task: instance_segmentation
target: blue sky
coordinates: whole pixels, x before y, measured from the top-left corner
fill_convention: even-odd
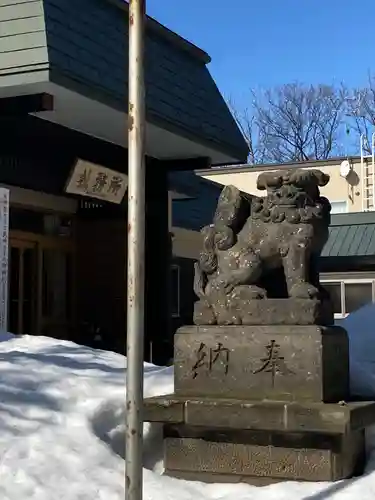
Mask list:
[[[223,94],[234,99],[238,103],[245,103],[249,88],[264,88],[297,80],[306,83],[338,83],[342,81],[349,86],[361,86],[366,84],[369,70],[374,71],[375,47],[372,34],[373,28],[371,23],[375,18],[375,0],[369,0],[246,0],[147,0],[148,14],[208,52],[212,58],[209,68]]]

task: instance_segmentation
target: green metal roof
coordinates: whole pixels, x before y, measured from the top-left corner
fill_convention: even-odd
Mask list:
[[[322,252],[322,257],[350,257],[375,256],[375,212],[365,212],[363,213],[337,214],[332,216],[332,220],[329,232],[329,238]]]

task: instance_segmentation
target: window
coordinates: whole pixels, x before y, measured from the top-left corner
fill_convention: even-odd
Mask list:
[[[372,283],[345,283],[345,313],[350,313],[355,311],[359,309],[365,305],[372,302]]]
[[[342,300],[341,283],[339,282],[334,282],[326,283],[322,282],[322,284],[326,290],[327,290],[330,295],[333,307],[333,310],[334,314],[341,315],[342,313]]]
[[[331,201],[331,208],[332,206],[331,213],[334,214],[345,213],[348,211],[347,202],[345,201]]]
[[[171,300],[171,311],[172,317],[180,317],[180,267],[177,265],[171,265],[171,283],[170,294]]]
[[[343,280],[329,281],[322,280],[322,284],[329,293],[333,304],[334,313],[336,318],[343,318],[367,304],[375,301],[375,280]]]

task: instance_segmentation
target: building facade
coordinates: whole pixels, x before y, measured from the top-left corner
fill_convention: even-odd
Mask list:
[[[257,176],[263,171],[281,170],[290,168],[319,169],[330,175],[331,180],[328,185],[321,189],[322,194],[330,200],[332,205],[332,213],[341,213],[371,211],[375,209],[375,158],[374,154],[368,156],[364,154],[357,157],[310,161],[277,165],[231,165],[214,167],[197,171],[198,175],[222,185],[232,184],[247,193],[261,196],[262,192],[257,189]]]
[[[123,352],[126,345],[126,310],[127,200],[118,183],[127,183],[127,104],[128,4],[119,0],[83,0],[76,3],[65,0],[0,0],[0,124],[2,132],[0,151],[0,185],[10,189],[9,282],[9,330],[15,333],[30,333],[92,343],[96,338],[99,346]],[[145,358],[163,362],[163,349],[173,330],[173,317],[183,320],[189,315],[182,312],[180,296],[177,308],[171,284],[178,277],[180,290],[186,287],[182,283],[184,272],[171,261],[171,257],[191,259],[199,246],[199,233],[192,228],[173,225],[173,207],[177,200],[196,200],[213,211],[217,200],[208,200],[201,180],[188,172],[215,163],[243,161],[247,154],[247,147],[229,111],[208,70],[209,55],[149,18],[146,24],[146,82],[147,86],[146,167],[146,326]],[[196,247],[183,243],[191,239],[197,242]],[[87,174],[94,172],[89,189]]]
[[[373,211],[356,213],[332,215],[329,238],[323,250],[320,263],[321,269],[321,281],[329,291],[333,301],[335,317],[341,319],[368,303],[375,302],[375,213]]]

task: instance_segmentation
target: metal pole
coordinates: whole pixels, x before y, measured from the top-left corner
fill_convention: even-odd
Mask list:
[[[144,137],[145,123],[144,54],[145,0],[130,0],[129,5],[129,90],[128,131],[128,248],[127,288],[127,371],[126,414],[126,469],[125,496],[126,500],[142,500],[142,492],[143,411],[143,379],[144,341],[144,283],[145,251],[145,150]]]

